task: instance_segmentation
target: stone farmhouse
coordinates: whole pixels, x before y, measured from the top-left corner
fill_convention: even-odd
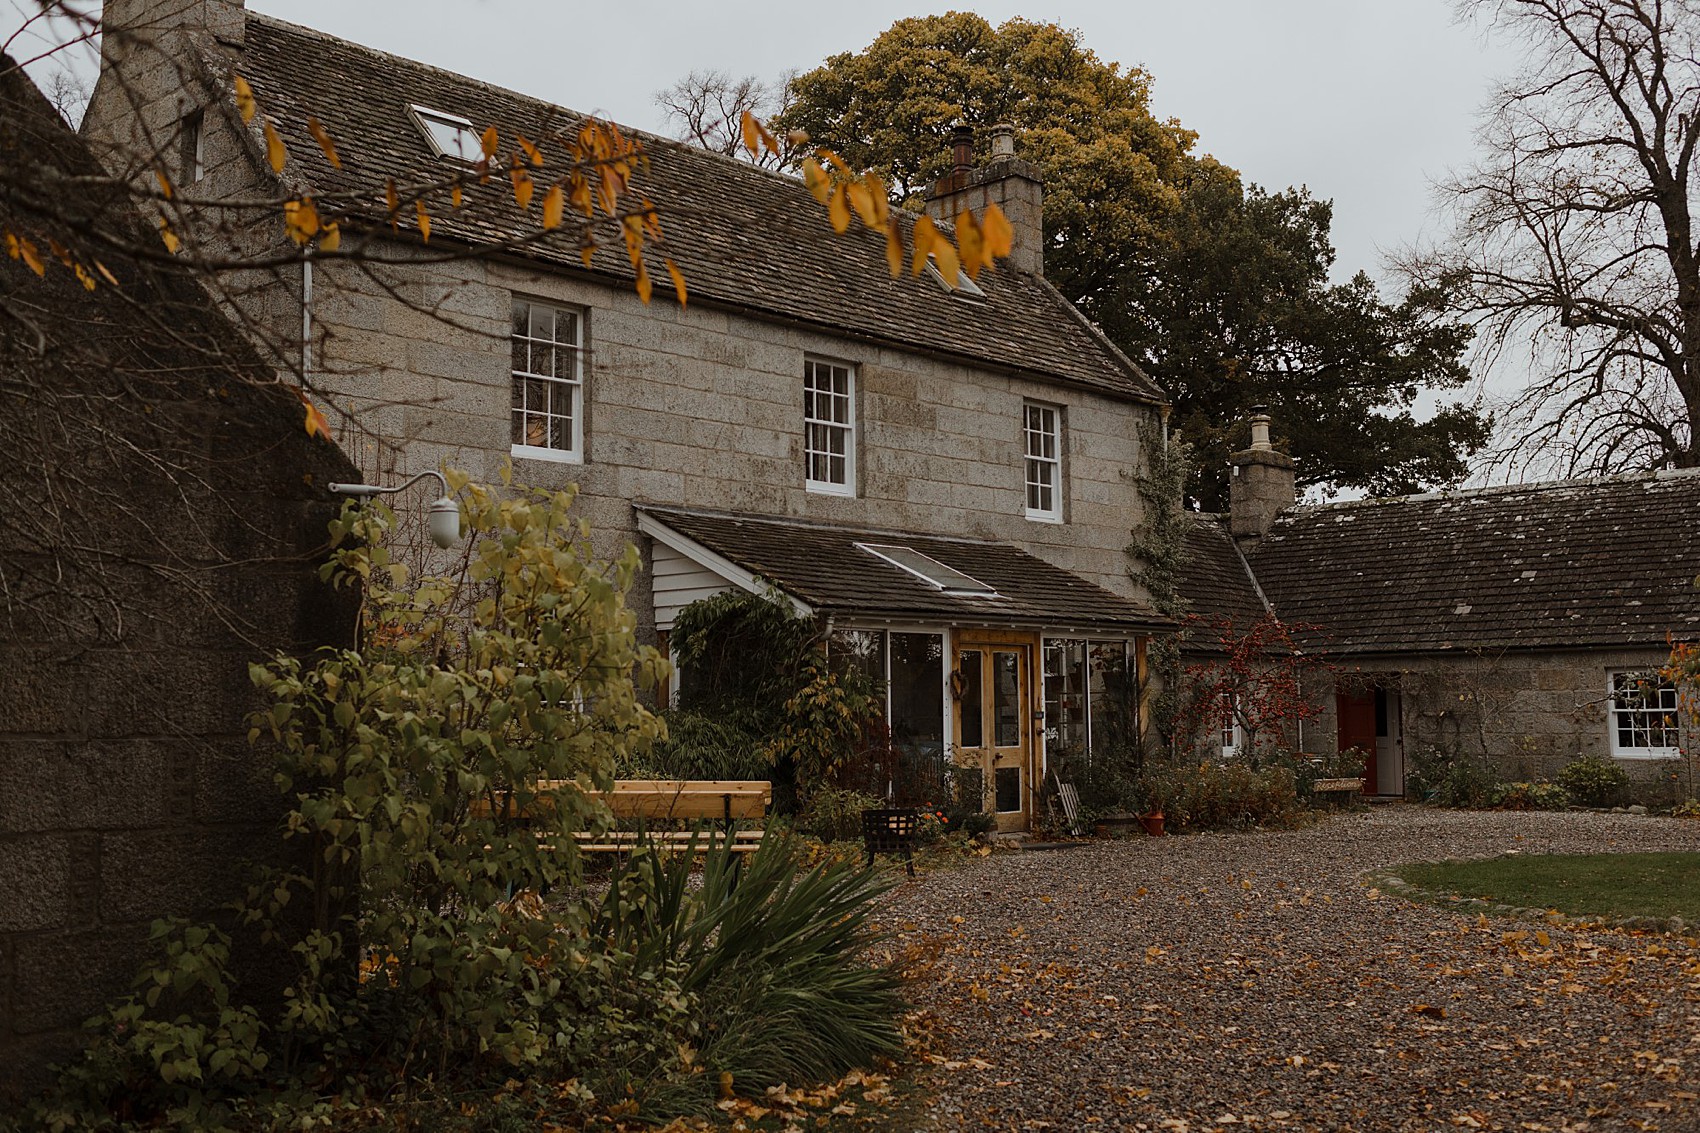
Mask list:
[[[1255,418],[1251,446],[1233,457],[1229,516],[1195,515],[1182,594],[1201,620],[1228,618],[1242,627],[1270,614],[1290,624],[1302,649],[1325,659],[1334,670],[1317,691],[1323,713],[1297,741],[1304,751],[1365,751],[1365,794],[1401,797],[1412,762],[1430,751],[1496,758],[1508,776],[1532,779],[1589,754],[1619,761],[1636,778],[1668,773],[1692,746],[1693,722],[1680,712],[1675,689],[1655,677],[1673,642],[1700,638],[1700,470],[1531,484],[1304,507],[1294,506],[1294,461],[1270,445],[1268,418]]]
[[[660,209],[668,253],[689,283],[689,306],[674,303],[664,283],[647,306],[635,294],[623,249],[601,248],[585,263],[575,238],[541,238],[537,219],[472,186],[464,211],[441,204],[426,248],[409,226],[360,234],[379,263],[312,262],[256,283],[236,301],[244,319],[328,404],[343,446],[368,478],[382,482],[447,463],[491,481],[510,460],[518,481],[552,487],[574,483],[601,553],[637,543],[651,582],[635,604],[641,625],[663,641],[683,605],[727,589],[777,590],[831,627],[831,640],[889,679],[888,720],[900,744],[982,767],[1001,830],[1028,829],[1048,752],[1100,743],[1112,717],[1107,689],[1141,674],[1148,635],[1171,628],[1130,579],[1125,545],[1141,514],[1135,482],[1164,431],[1165,395],[1044,279],[1041,182],[1004,133],[982,166],[959,144],[956,169],[927,205],[939,221],[996,200],[1015,226],[1014,254],[971,287],[950,290],[933,269],[891,280],[877,234],[836,234],[799,181],[659,138],[642,136],[649,162],[638,186]],[[470,152],[485,125],[547,143],[582,120],[570,110],[245,10],[239,0],[109,0],[102,73],[82,130],[116,168],[152,178],[135,154],[176,153],[184,196],[226,200],[276,194],[259,121],[245,127],[235,113],[232,75],[241,74],[289,150],[288,186],[321,199],[438,178]],[[261,254],[289,249],[280,219],[268,215],[249,229],[198,234]],[[309,136],[309,115],[334,137],[340,169]]]

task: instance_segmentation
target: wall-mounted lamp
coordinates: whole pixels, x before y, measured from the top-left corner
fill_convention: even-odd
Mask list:
[[[435,476],[442,486],[443,496],[430,504],[427,510],[428,529],[431,539],[438,547],[446,549],[454,545],[460,538],[460,510],[458,504],[450,498],[446,480],[441,473],[429,470],[417,474],[398,486],[386,487],[365,484],[331,483],[328,488],[332,493],[362,498],[401,492],[427,476]]]

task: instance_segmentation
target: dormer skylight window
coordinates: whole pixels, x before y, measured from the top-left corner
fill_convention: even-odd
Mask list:
[[[473,165],[484,157],[480,135],[471,121],[463,117],[412,103],[408,108],[416,123],[424,134],[436,155]]]
[[[998,597],[996,589],[907,546],[856,543],[857,547],[929,583],[945,594],[978,597]]]
[[[952,288],[937,265],[935,257],[929,253],[926,273],[942,288],[959,300],[984,302],[986,297],[985,293],[966,272],[959,269],[956,288]]]

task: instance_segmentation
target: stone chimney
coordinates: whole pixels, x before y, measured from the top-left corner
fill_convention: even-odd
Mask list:
[[[1269,531],[1280,512],[1296,503],[1296,460],[1274,449],[1270,439],[1270,418],[1264,406],[1254,406],[1251,420],[1251,447],[1230,456],[1230,532],[1244,549],[1257,544]]]
[[[953,222],[965,208],[979,215],[990,202],[998,204],[1013,228],[1012,253],[998,266],[1043,275],[1043,183],[1036,166],[1015,156],[1015,129],[1010,124],[999,124],[991,128],[992,139],[990,160],[979,168],[974,165],[974,136],[971,127],[959,126],[952,131],[953,166],[949,175],[937,182],[925,205],[925,214],[935,221]]]
[[[113,175],[151,185],[156,165],[175,178],[184,179],[191,160],[186,151],[193,145],[197,165],[204,145],[198,116],[214,96],[198,63],[202,50],[241,50],[246,39],[244,0],[105,0],[101,21],[101,70],[79,131]]]
[[[103,71],[110,64],[121,60],[143,44],[163,49],[163,39],[176,32],[204,33],[229,46],[240,48],[245,40],[245,0],[105,0],[101,18]]]

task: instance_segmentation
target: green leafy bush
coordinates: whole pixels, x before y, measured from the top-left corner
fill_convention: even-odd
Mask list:
[[[1492,761],[1484,757],[1472,756],[1434,746],[1416,748],[1412,754],[1406,777],[1407,791],[1420,800],[1447,807],[1476,808],[1494,806],[1503,786],[1503,778]]]
[[[1304,822],[1304,810],[1299,806],[1292,772],[1284,767],[1267,767],[1255,771],[1238,761],[1222,764],[1207,762],[1159,768],[1146,775],[1147,806],[1164,814],[1167,830],[1237,830],[1258,827],[1288,828]]]
[[[1545,781],[1504,783],[1490,799],[1489,805],[1517,811],[1541,810],[1546,811],[1563,810],[1570,805],[1571,799],[1563,786],[1557,783]]]
[[[1614,762],[1594,756],[1586,756],[1562,767],[1554,778],[1577,803],[1585,806],[1600,807],[1614,805],[1629,789],[1629,779],[1625,770]]]
[[[797,828],[826,842],[856,840],[862,837],[862,811],[886,805],[884,801],[858,791],[825,785],[810,790],[803,808],[797,819]]]
[[[620,766],[620,778],[767,780],[771,774],[772,766],[760,739],[731,721],[703,713],[675,709],[661,713],[667,729],[667,736],[646,753],[635,753]]]

